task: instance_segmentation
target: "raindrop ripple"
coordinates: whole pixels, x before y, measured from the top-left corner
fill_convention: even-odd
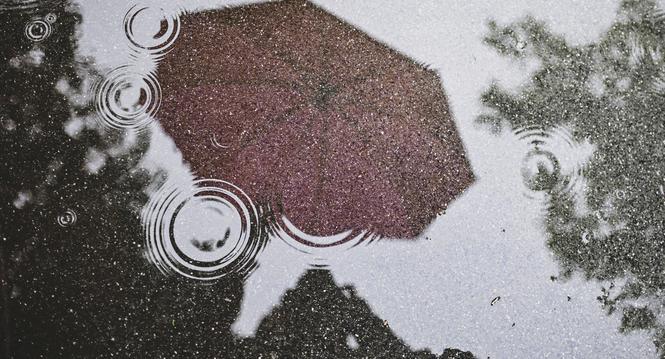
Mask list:
[[[142,213],[142,222],[145,230],[146,252],[149,259],[165,274],[177,274],[190,279],[208,281],[219,279],[229,275],[247,276],[256,266],[258,257],[266,243],[266,233],[260,221],[260,212],[249,197],[241,189],[227,181],[212,179],[199,179],[189,188],[167,183],[154,193]],[[211,216],[217,216],[216,222],[224,222],[225,227],[221,229],[201,225],[202,220],[210,220]],[[201,230],[212,231],[212,237],[196,237],[196,232]]]
[[[110,71],[103,78],[96,82],[93,89],[94,93],[94,104],[97,111],[97,118],[103,126],[123,130],[141,130],[146,128],[154,121],[154,117],[160,108],[162,96],[161,87],[154,73],[150,72],[145,72],[128,65],[124,65]]]
[[[124,17],[123,26],[125,34],[133,51],[140,54],[146,54],[156,59],[160,59],[168,52],[175,42],[179,35],[181,26],[180,21],[181,10],[168,11],[163,8],[154,8],[135,5],[128,10]],[[146,37],[138,27],[147,19],[149,21],[159,21],[159,31]],[[156,11],[159,12],[159,17],[150,17],[148,13]]]

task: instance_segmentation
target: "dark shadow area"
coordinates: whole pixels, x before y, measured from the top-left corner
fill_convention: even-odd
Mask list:
[[[449,349],[441,356],[434,355],[429,350],[414,351],[391,330],[389,323],[375,315],[367,303],[357,295],[353,286],[340,287],[335,283],[331,273],[326,270],[318,269],[309,271],[300,278],[296,288],[287,291],[280,303],[261,323],[254,338],[249,341],[255,350],[276,358],[292,357],[303,358],[473,358],[472,354]]]

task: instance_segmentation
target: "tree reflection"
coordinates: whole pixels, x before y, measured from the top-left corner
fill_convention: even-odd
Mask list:
[[[583,185],[574,191],[563,190],[566,186],[551,184],[538,188],[546,193],[548,205],[545,224],[549,236],[548,245],[560,261],[564,277],[581,270],[588,279],[614,281],[604,288],[599,298],[609,313],[620,310],[623,317],[621,330],[650,329],[654,334],[654,341],[663,354],[665,347],[665,325],[662,307],[665,302],[662,292],[665,286],[665,154],[665,14],[652,0],[625,0],[621,4],[615,21],[597,42],[582,46],[572,46],[562,37],[549,32],[545,24],[529,17],[504,27],[489,22],[490,31],[484,40],[502,55],[516,59],[537,60],[541,65],[525,86],[514,93],[493,84],[482,96],[482,101],[491,110],[479,118],[479,122],[490,125],[495,131],[505,126],[517,131],[528,128],[546,131],[561,125],[571,129],[573,138],[580,142],[588,141],[596,148],[584,169]],[[538,168],[535,178],[550,178],[549,174]],[[570,181],[570,177],[559,174],[558,183]]]

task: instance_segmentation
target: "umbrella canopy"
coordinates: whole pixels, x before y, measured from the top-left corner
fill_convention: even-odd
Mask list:
[[[309,2],[288,0],[187,14],[182,17],[180,36],[157,68],[163,96],[159,119],[164,128],[171,136],[196,175],[211,178],[221,178],[237,185],[257,202],[268,206],[279,216],[284,216],[303,232],[320,237],[350,230],[367,230],[385,237],[411,238],[417,236],[450,202],[473,182],[474,177],[450,114],[446,98],[437,74]]]

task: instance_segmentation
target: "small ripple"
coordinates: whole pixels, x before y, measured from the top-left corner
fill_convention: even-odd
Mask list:
[[[93,90],[95,94],[94,101],[99,122],[104,126],[117,129],[143,130],[152,123],[161,103],[161,87],[155,75],[151,72],[146,72],[125,64],[109,72],[99,81],[94,84]]]
[[[297,251],[308,256],[309,264],[313,267],[327,267],[332,259],[353,248],[362,245],[368,245],[380,239],[378,235],[366,230],[350,230],[330,236],[318,236],[307,234],[296,227],[287,217],[282,215],[274,219],[269,223],[270,233]]]
[[[44,18],[44,20],[51,24],[55,23],[57,19],[57,15],[53,13],[48,13]]]
[[[575,141],[569,129],[562,126],[558,126],[548,129],[544,129],[537,127],[522,128],[515,131],[515,135],[529,147],[522,163],[521,173],[525,187],[525,195],[546,204],[548,197],[554,195],[573,195],[584,191],[584,172],[586,161],[580,154],[585,152],[581,143]]]
[[[161,59],[171,48],[180,34],[180,17],[183,10],[168,11],[163,8],[153,7],[144,7],[136,5],[129,9],[125,15],[123,22],[124,31],[132,49],[137,54],[146,54],[157,60]]]
[[[582,243],[586,245],[590,243],[595,237],[593,233],[589,231],[586,231],[582,233],[581,238]]]
[[[240,188],[226,181],[211,179],[201,179],[194,182],[191,188],[184,189],[179,186],[167,183],[152,195],[142,214],[148,257],[162,272],[168,274],[173,273],[195,280],[208,281],[218,279],[231,274],[248,275],[256,266],[256,259],[264,247],[266,233],[260,223],[260,214],[253,202]]]
[[[67,209],[67,210],[57,216],[57,221],[58,225],[64,228],[66,227],[70,227],[76,224],[78,218],[76,212],[70,209]]]
[[[55,20],[52,22],[39,18],[35,18],[26,24],[24,31],[25,37],[34,42],[40,42],[46,40],[51,34],[53,30],[52,24]]]
[[[228,149],[230,146],[222,143],[217,139],[215,134],[213,133],[210,138],[212,146],[215,148],[222,149]]]

